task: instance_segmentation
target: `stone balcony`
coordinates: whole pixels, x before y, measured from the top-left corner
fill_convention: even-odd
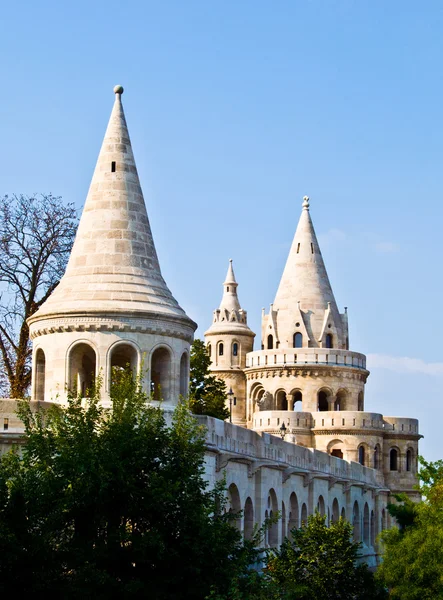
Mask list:
[[[298,367],[312,366],[314,365],[332,367],[346,367],[366,370],[366,356],[360,353],[345,350],[321,348],[281,348],[283,349],[261,350],[248,353],[246,360],[246,369],[258,369],[268,367],[284,368],[293,366]]]

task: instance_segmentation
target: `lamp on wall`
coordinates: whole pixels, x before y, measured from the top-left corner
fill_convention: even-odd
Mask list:
[[[283,422],[280,428],[280,433],[282,440],[284,440],[286,433],[287,429],[284,422]]]

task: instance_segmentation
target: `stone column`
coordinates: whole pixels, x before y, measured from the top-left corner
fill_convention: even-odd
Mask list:
[[[289,411],[293,411],[294,409],[294,395],[292,394],[288,394],[286,395],[288,404],[288,409]]]

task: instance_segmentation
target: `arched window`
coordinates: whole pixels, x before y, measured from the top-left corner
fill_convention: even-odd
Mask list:
[[[252,539],[254,524],[254,519],[253,502],[249,496],[246,500],[244,510],[244,537],[247,541]]]
[[[353,509],[353,538],[354,542],[360,542],[361,540],[361,534],[360,513],[359,506],[357,501],[355,501]]]
[[[109,370],[110,380],[111,384],[117,383],[119,379],[119,376],[123,371],[130,370],[136,375],[138,363],[138,354],[136,349],[131,344],[119,343],[111,348]]]
[[[333,348],[333,338],[332,334],[328,333],[326,336],[326,348]]]
[[[293,347],[296,348],[302,348],[303,344],[303,338],[302,333],[298,332],[296,332],[293,337]]]
[[[276,410],[284,410],[284,411],[288,410],[288,404],[286,395],[285,391],[281,390],[279,390],[276,394]]]
[[[394,448],[390,450],[390,470],[393,471],[397,471],[398,469],[398,451]]]
[[[365,450],[364,446],[360,446],[358,449],[358,458],[359,462],[361,465],[365,465]]]
[[[270,333],[267,338],[267,349],[273,349],[273,337]]]
[[[410,449],[408,449],[406,453],[406,471],[411,471],[412,469],[412,450]]]
[[[212,348],[211,349],[211,345],[209,342],[207,345],[207,353],[210,357],[211,356]]]
[[[230,507],[229,511],[234,517],[232,524],[239,530],[241,530],[241,510],[240,497],[238,489],[236,485],[233,482],[228,489],[228,499]]]
[[[318,499],[317,508],[318,512],[323,516],[325,515],[325,504],[324,499],[322,495],[320,495]]]
[[[365,503],[364,510],[364,517],[363,540],[365,545],[368,546],[370,545],[370,518],[369,507],[367,503]]]
[[[234,357],[237,357],[238,355],[238,343],[236,342],[234,342],[232,348],[232,352]]]
[[[35,379],[35,401],[44,401],[45,387],[45,367],[46,363],[44,351],[40,348],[36,350],[35,370],[36,368]]]
[[[74,346],[70,352],[68,361],[69,367],[69,374],[68,383],[69,389],[81,394],[82,397],[88,397],[94,385],[96,373],[96,354],[93,348],[88,343],[79,343]]]
[[[307,507],[305,503],[302,504],[301,513],[301,525],[302,527],[307,525],[308,517]]]
[[[270,489],[268,497],[268,507],[271,509],[269,513],[270,517],[277,514],[279,508],[276,494],[274,489]],[[269,547],[277,547],[278,543],[278,522],[274,522],[270,527],[269,532]]]
[[[296,410],[296,403],[298,402],[302,403],[302,392],[299,390],[298,390],[293,393],[294,406],[294,410]],[[299,411],[300,410],[302,410],[302,406],[298,406]]]
[[[378,445],[375,447],[374,454],[374,469],[379,469],[380,467],[380,449]]]
[[[332,506],[332,521],[335,523],[339,521],[340,515],[339,504],[337,498],[334,498]]]
[[[290,498],[290,505],[289,524],[288,526],[290,539],[292,539],[291,533],[293,529],[299,529],[299,506],[297,496],[295,492],[292,492]]]
[[[188,360],[188,356],[186,352],[183,352],[180,363],[180,394],[182,397],[186,397],[188,392],[189,371]]]
[[[218,352],[219,356],[223,356],[224,352],[224,344],[221,342],[218,347]]]
[[[318,403],[317,410],[320,411],[328,411],[329,409],[328,398],[328,394],[323,390],[322,390],[318,392]]]
[[[170,398],[171,376],[171,356],[170,351],[166,348],[162,347],[156,349],[153,354],[151,360],[151,390],[154,400],[160,401],[161,400],[168,401]]]

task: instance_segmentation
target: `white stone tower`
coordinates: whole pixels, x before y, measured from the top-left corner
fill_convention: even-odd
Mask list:
[[[134,369],[143,368],[145,390],[164,400],[164,407],[174,406],[180,394],[186,394],[189,377],[189,349],[196,326],[175,300],[162,277],[139,180],[121,100],[123,88],[116,85],[114,105],[88,193],[67,269],[59,285],[45,303],[28,321],[33,342],[33,368],[32,397],[36,400],[66,400],[66,388],[76,388],[86,394],[94,378],[101,374],[103,378],[102,401],[108,400],[112,367],[130,364]]]
[[[252,351],[255,334],[251,330],[247,324],[247,313],[241,308],[237,293],[238,284],[235,277],[231,258],[223,287],[223,296],[219,308],[214,311],[212,324],[205,334],[208,351],[212,361],[211,370],[216,376],[225,381],[228,391],[232,388],[233,395],[231,399],[232,407],[232,421],[239,425],[246,425],[246,378],[243,370],[246,365],[246,354]]]

